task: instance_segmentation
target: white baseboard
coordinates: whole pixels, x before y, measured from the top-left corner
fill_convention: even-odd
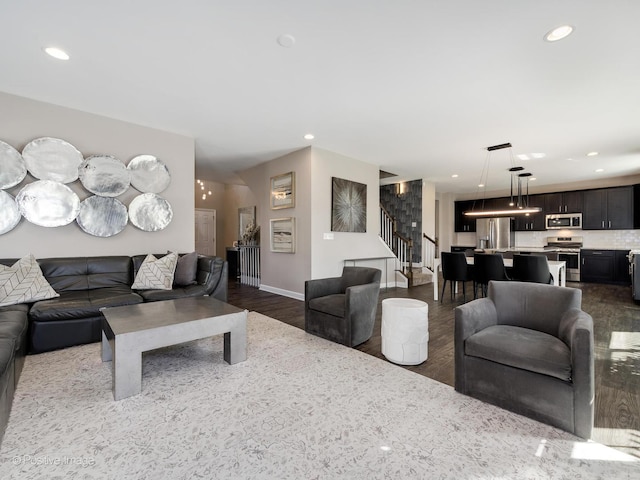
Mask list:
[[[259,289],[267,292],[276,294],[291,298],[298,300],[304,301],[304,293],[300,293],[286,290],[262,284],[261,283]]]

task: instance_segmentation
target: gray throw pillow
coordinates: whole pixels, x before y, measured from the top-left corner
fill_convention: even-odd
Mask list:
[[[196,279],[198,256],[197,252],[193,252],[186,254],[179,257],[174,277],[174,285],[179,286],[184,286],[193,285],[197,283]]]

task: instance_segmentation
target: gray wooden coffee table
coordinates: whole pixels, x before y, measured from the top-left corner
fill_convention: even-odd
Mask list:
[[[105,308],[101,310],[104,317],[102,323],[102,361],[112,361],[112,379],[114,400],[118,400],[141,393],[142,384],[142,352],[200,339],[224,333],[224,360],[231,365],[247,359],[247,336],[246,332],[247,312],[211,297],[190,297],[179,299]]]

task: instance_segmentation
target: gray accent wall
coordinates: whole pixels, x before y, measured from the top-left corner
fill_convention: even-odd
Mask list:
[[[397,194],[397,184],[392,184],[380,186],[380,204],[388,211],[390,215],[396,219],[397,227],[397,231],[402,235],[413,240],[412,263],[421,263],[422,259],[422,234],[423,230],[422,225],[423,210],[422,193],[422,180],[413,180],[415,181],[404,182],[406,192],[399,196]],[[417,223],[415,227],[411,226],[413,222]]]

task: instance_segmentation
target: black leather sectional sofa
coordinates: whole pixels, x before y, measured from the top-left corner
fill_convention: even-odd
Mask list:
[[[39,353],[101,340],[102,308],[185,297],[208,295],[223,301],[227,300],[228,265],[221,257],[198,256],[195,285],[176,286],[171,290],[131,290],[136,274],[146,255],[130,256],[77,257],[40,259],[38,263],[50,286],[61,296],[47,300],[41,300],[31,304],[21,304],[0,307],[0,442],[7,423],[15,390],[27,353]],[[0,259],[0,263],[11,267],[18,259]],[[160,253],[156,258],[164,256]]]

